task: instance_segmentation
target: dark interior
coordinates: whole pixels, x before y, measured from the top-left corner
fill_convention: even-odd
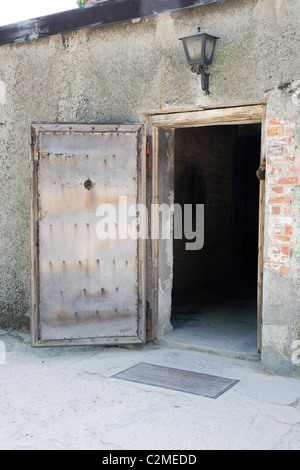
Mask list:
[[[256,302],[257,288],[258,238],[259,208],[259,181],[256,175],[260,162],[261,124],[246,124],[177,129],[175,133],[174,190],[174,202],[181,204],[204,204],[204,247],[198,251],[187,251],[185,247],[186,239],[174,240],[173,291],[173,312],[182,303],[188,304],[187,300],[193,297],[198,303],[226,299],[250,299]]]

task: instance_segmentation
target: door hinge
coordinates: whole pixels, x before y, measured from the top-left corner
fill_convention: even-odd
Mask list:
[[[150,173],[152,169],[152,136],[147,136],[146,145],[146,156],[147,162],[146,164],[147,168],[147,172],[149,172]]]
[[[256,172],[256,175],[259,180],[265,180],[265,165],[262,163],[259,167]]]

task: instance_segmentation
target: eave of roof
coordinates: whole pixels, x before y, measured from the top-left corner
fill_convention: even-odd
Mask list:
[[[121,22],[128,21],[138,18],[152,16],[161,13],[179,10],[221,2],[227,0],[109,0],[106,2],[98,3],[94,5],[62,12],[42,17],[32,19],[0,27],[0,45],[21,43],[29,41],[48,37],[59,34],[64,34],[83,29],[98,27]]]

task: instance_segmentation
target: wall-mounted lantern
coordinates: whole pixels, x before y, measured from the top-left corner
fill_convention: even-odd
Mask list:
[[[191,71],[201,75],[201,79],[202,87],[206,94],[209,94],[209,80],[208,65],[212,64],[216,43],[219,38],[215,36],[205,33],[201,32],[200,27],[198,27],[198,32],[181,38],[179,39],[182,41],[188,63],[191,67]]]

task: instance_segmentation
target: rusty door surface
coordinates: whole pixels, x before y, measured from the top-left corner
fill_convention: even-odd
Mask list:
[[[33,124],[31,129],[32,163],[31,206],[31,318],[32,346],[41,346],[130,343],[145,342],[145,239],[126,235],[126,225],[119,230],[125,219],[124,206],[136,208],[138,203],[145,204],[144,131],[142,125],[70,125]],[[136,224],[138,219],[131,216],[131,223]],[[117,219],[112,220],[113,208]]]

